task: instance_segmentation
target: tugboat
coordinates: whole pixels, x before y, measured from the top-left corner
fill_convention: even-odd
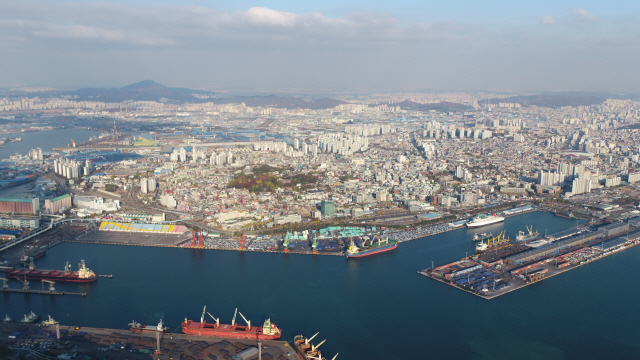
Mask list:
[[[476,233],[475,234],[472,239],[473,242],[479,241],[483,241],[488,239],[492,237],[493,236],[492,233],[486,234],[488,233],[484,233],[480,234]]]
[[[142,325],[136,321],[132,321],[132,323],[128,324],[131,330],[135,332],[136,331],[141,332],[139,333],[146,332],[160,332],[165,333],[169,332],[169,327],[165,326],[164,325],[162,319],[161,319],[158,324],[157,326],[151,325]]]
[[[40,317],[37,315],[32,311],[27,315],[26,313],[24,316],[24,318],[20,320],[20,323],[34,323],[38,321]]]
[[[300,357],[304,360],[326,360],[326,358],[322,357],[321,352],[317,349],[327,340],[324,340],[317,345],[313,345],[311,342],[312,339],[320,333],[317,333],[311,337],[307,339],[302,335],[298,335],[294,337],[294,344],[297,352]],[[335,360],[338,355],[337,353],[331,360]]]
[[[41,325],[46,326],[55,325],[59,324],[59,322],[54,320],[50,315],[48,315],[48,319],[42,322]]]
[[[8,316],[8,314],[6,314],[4,319],[1,321],[4,323],[9,323],[13,322],[13,319]]]

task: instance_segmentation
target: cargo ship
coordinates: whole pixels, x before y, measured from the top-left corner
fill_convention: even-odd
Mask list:
[[[363,257],[372,255],[383,252],[389,251],[397,248],[398,242],[393,240],[389,241],[389,239],[382,240],[378,237],[376,243],[375,240],[364,240],[361,246],[356,246],[352,238],[349,248],[348,248],[346,253],[346,257],[349,258]],[[367,245],[367,241],[371,241],[369,245]]]
[[[539,231],[533,232],[532,231],[533,226],[532,225],[530,229],[527,225],[527,229],[528,233],[526,233],[523,231],[519,231],[519,233],[516,237],[516,241],[527,241],[532,240],[538,237],[539,235]]]
[[[131,321],[133,322],[128,324],[130,329],[131,330],[135,332],[136,331],[141,332],[139,333],[146,332],[157,332],[168,333],[169,329],[166,325],[165,327],[162,320],[160,320],[157,326],[155,325],[142,325],[135,321]]]
[[[505,235],[506,229],[497,236],[490,239],[486,242],[482,242],[476,246],[476,253],[480,253],[497,249],[510,243],[510,240],[507,236],[505,239]]]
[[[567,215],[556,212],[555,211],[554,215],[560,217],[571,219],[573,220],[577,218],[571,213],[567,214]]]
[[[491,238],[492,237],[493,237],[492,233],[486,234],[488,233],[481,233],[483,234],[476,233],[475,234],[472,238],[473,243],[474,242],[479,241],[483,241]]]
[[[71,271],[71,266],[67,263],[64,270],[49,270],[33,269],[9,268],[5,269],[5,277],[12,279],[43,280],[48,280],[60,282],[92,282],[97,280],[97,276],[93,271],[86,267],[84,260],[83,259],[79,265],[79,271]]]
[[[499,216],[495,214],[489,215],[484,214],[480,214],[473,218],[470,222],[466,223],[467,228],[475,228],[495,224],[504,221],[504,217]]]
[[[307,339],[302,335],[298,335],[294,337],[294,343],[296,351],[300,357],[304,360],[326,360],[326,358],[322,357],[321,352],[317,349],[327,340],[324,340],[317,345],[314,345],[311,340],[320,333],[317,333],[311,337]],[[334,360],[338,357],[338,353],[331,359]]]
[[[278,328],[268,319],[264,322],[263,326],[252,327],[250,322],[240,313],[236,310],[231,325],[225,324],[220,324],[219,319],[214,318],[210,313],[206,312],[216,323],[207,323],[204,318],[206,310],[205,305],[200,323],[185,319],[182,325],[182,331],[184,334],[193,335],[215,337],[240,339],[261,340],[274,340],[280,338],[282,330]],[[247,325],[238,325],[235,320],[238,313],[245,321]]]

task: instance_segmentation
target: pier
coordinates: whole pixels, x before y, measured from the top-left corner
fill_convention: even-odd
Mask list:
[[[60,291],[37,290],[26,289],[8,288],[0,289],[0,292],[11,293],[35,294],[48,295],[68,295],[83,296],[87,296],[87,293],[80,293]]]
[[[165,334],[149,332],[139,333],[121,329],[92,328],[63,325],[42,326],[33,324],[11,323],[0,323],[0,345],[7,345],[17,353],[28,353],[39,358],[56,359],[71,355],[97,359],[103,358],[114,359],[155,359],[159,360],[182,359],[229,359],[250,348],[260,348],[261,359],[278,359],[301,360],[296,352],[288,342],[280,340],[269,340],[261,341],[242,339],[231,339],[215,337],[207,337],[174,333]],[[41,343],[47,343],[46,348],[39,347]]]
[[[418,271],[419,274],[477,296],[489,300],[598,260],[616,253],[630,249],[640,244],[640,223],[636,222],[633,227],[628,223],[621,222],[608,225],[584,234],[579,233],[563,240],[558,240],[541,247],[508,254],[497,259],[493,258],[491,263],[482,260],[482,255],[476,255],[451,263]]]

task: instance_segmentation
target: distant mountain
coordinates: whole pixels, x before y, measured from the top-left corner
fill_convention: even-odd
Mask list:
[[[468,110],[473,108],[470,106],[457,103],[448,102],[432,103],[426,104],[422,104],[407,100],[404,101],[390,105],[393,106],[399,106],[403,110],[413,110],[424,111],[433,110],[445,112],[450,111],[463,111]]]
[[[170,88],[150,80],[149,79],[120,88],[83,88],[70,93],[69,95],[77,96],[76,100],[84,100],[110,102],[120,102],[128,100],[143,101],[159,101],[163,100],[185,102],[198,102],[202,100],[192,95],[199,94],[213,95],[215,93],[184,88]]]
[[[334,99],[326,98],[310,101],[294,97],[281,97],[273,95],[265,96],[234,96],[226,98],[215,98],[215,93],[211,92],[184,88],[170,88],[150,80],[146,80],[120,88],[84,88],[64,94],[75,96],[74,100],[83,101],[121,102],[126,100],[145,101],[186,102],[198,103],[209,102],[219,104],[244,103],[248,106],[257,107],[291,108],[320,109],[332,108],[346,102]],[[193,95],[206,95],[201,98]]]
[[[484,104],[488,103],[497,104],[500,102],[519,103],[524,106],[537,106],[555,108],[566,106],[584,106],[597,105],[601,104],[608,99],[628,99],[630,95],[625,95],[596,92],[561,92],[557,93],[544,93],[532,95],[514,96],[506,98],[498,98],[479,101]],[[637,95],[630,97],[637,98]]]
[[[335,99],[324,98],[308,102],[302,99],[294,97],[282,97],[271,95],[267,96],[251,96],[245,97],[241,96],[237,96],[226,98],[209,99],[205,100],[208,101],[219,104],[236,103],[243,103],[248,106],[257,107],[290,108],[291,109],[299,108],[310,109],[321,109],[332,108],[341,104],[347,104],[344,101]]]

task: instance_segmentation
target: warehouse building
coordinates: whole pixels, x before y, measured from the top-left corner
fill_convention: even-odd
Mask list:
[[[612,236],[629,230],[629,223],[625,222],[618,222],[601,227],[600,230],[602,230],[605,236]]]
[[[604,232],[601,230],[592,233],[573,236],[566,239],[554,242],[540,247],[507,257],[506,261],[511,264],[516,266],[522,264],[555,254],[562,250],[583,244],[593,240],[604,236]]]

